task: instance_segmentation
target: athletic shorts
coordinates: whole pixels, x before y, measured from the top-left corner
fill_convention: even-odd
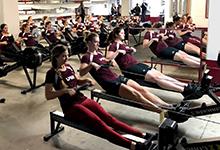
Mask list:
[[[145,79],[145,75],[146,75],[148,71],[152,69],[151,67],[147,65],[142,63],[137,63],[139,64],[136,64],[127,68],[127,69],[122,71],[122,73],[123,73],[125,77],[132,79],[139,79],[143,80]]]
[[[129,79],[123,76],[119,76],[116,80],[106,81],[102,82],[102,88],[109,94],[111,94],[115,96],[119,96],[119,90],[122,83],[125,84],[127,84],[128,80]]]
[[[191,33],[187,33],[181,36],[183,40],[186,40],[191,37]]]
[[[176,47],[177,49],[185,51],[185,46],[186,42],[182,41],[183,42],[179,42],[179,43],[175,45],[175,49]]]
[[[158,58],[167,59],[173,60],[174,58],[174,54],[175,56],[176,52],[180,51],[177,49],[172,47],[168,47],[166,48],[162,51],[160,53],[160,57]]]

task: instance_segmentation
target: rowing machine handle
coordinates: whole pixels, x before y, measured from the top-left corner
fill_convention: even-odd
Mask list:
[[[85,90],[89,87],[93,85],[89,82],[85,82],[87,83],[81,85],[76,88],[76,92],[78,92],[82,90]]]
[[[103,64],[99,65],[103,68],[106,68],[113,67],[112,61],[110,61],[105,64]]]
[[[108,68],[112,65],[108,64],[101,64],[100,66],[103,68]]]

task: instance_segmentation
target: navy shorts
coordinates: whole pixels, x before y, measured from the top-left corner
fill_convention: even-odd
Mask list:
[[[182,41],[183,42],[179,42],[179,43],[175,45],[175,49],[176,48],[180,50],[183,50],[184,52],[186,42]]]
[[[160,52],[160,57],[158,58],[167,59],[173,60],[174,58],[174,54],[175,56],[176,52],[180,51],[177,49],[172,47],[168,47],[164,49],[162,49],[164,50]]]
[[[123,73],[125,77],[132,79],[139,79],[143,80],[145,79],[145,75],[146,75],[148,71],[152,69],[151,67],[147,65],[142,63],[137,63],[139,64],[136,64],[127,68],[125,69],[127,70],[122,70],[122,74]]]
[[[115,96],[119,96],[119,90],[122,83],[125,84],[127,84],[128,80],[129,79],[123,76],[119,76],[116,80],[106,81],[102,82],[102,88],[109,94],[111,94]]]

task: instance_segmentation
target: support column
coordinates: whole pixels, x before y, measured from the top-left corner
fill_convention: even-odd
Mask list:
[[[128,0],[121,0],[122,10],[122,16],[129,16],[130,6],[129,2],[130,4],[130,1]]]
[[[9,32],[15,36],[16,38],[19,32],[19,21],[18,4],[18,0],[0,0],[0,23],[3,24],[1,23],[5,23],[7,24],[9,28]]]
[[[209,0],[208,17],[208,37],[207,56],[207,61],[208,67],[210,70],[210,75],[213,76],[212,83],[216,83],[219,84],[220,82],[220,75],[219,77],[220,71],[220,67],[217,62],[218,53],[220,52],[219,42],[220,28],[219,16],[220,12],[219,5],[220,7],[220,1],[218,0]],[[220,92],[218,92],[217,95],[220,96]],[[205,13],[204,14],[205,16]]]
[[[172,17],[173,8],[172,10],[173,5],[172,4],[172,0],[166,0],[165,3],[165,10],[164,14],[165,16],[164,15],[165,19],[164,21],[165,23],[168,22],[172,21],[172,19],[173,15]]]
[[[219,44],[220,26],[219,17],[220,11],[219,7],[220,5],[220,1],[218,0],[209,0],[208,19],[208,40],[207,55],[207,59],[210,60],[217,60],[217,57],[220,50]]]

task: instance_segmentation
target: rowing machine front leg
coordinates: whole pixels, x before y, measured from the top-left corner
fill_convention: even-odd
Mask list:
[[[64,127],[59,125],[62,123],[58,122],[57,121],[56,128],[55,127],[55,120],[53,118],[53,114],[51,111],[50,116],[50,121],[51,133],[44,136],[43,138],[45,142],[49,141],[51,138],[60,132],[64,130]]]

